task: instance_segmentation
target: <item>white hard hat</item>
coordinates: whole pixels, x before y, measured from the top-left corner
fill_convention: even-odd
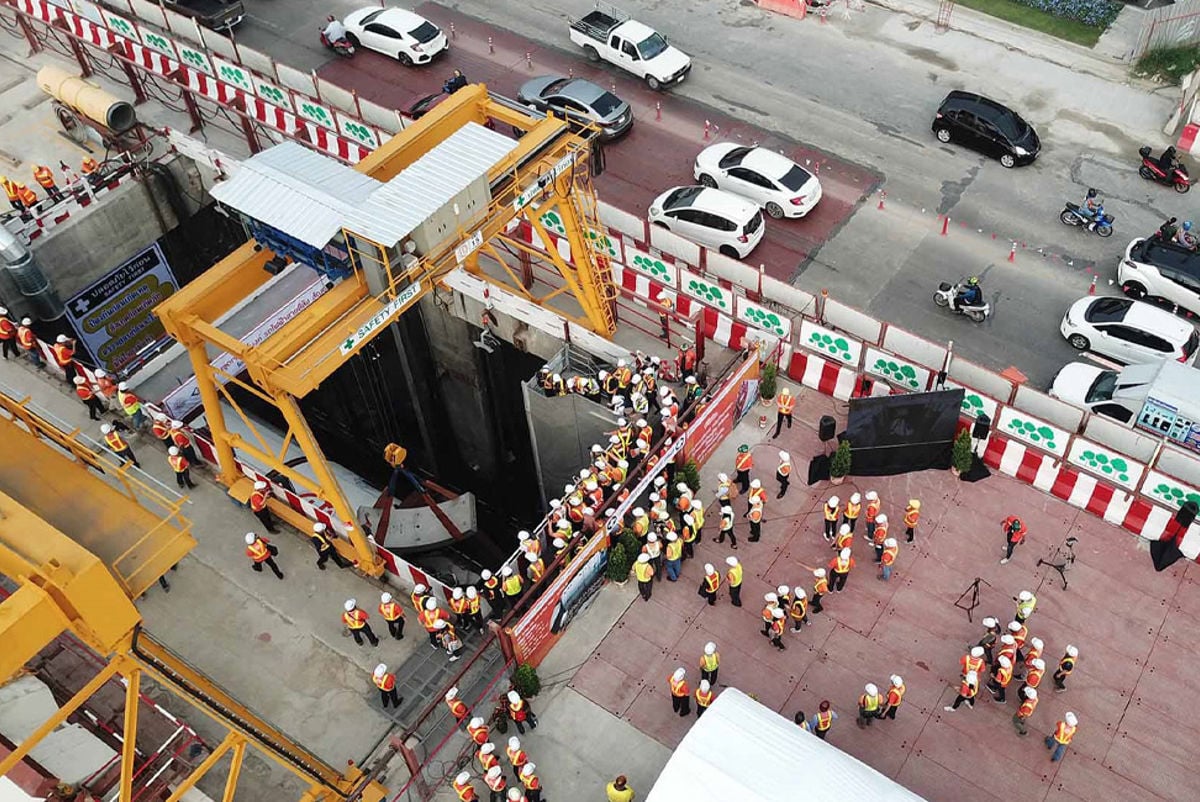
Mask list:
[[[995,618],[989,617],[985,617],[981,622],[984,627],[989,628],[993,628],[997,626],[997,622]]]
[[[668,387],[665,386],[660,389],[660,395],[664,397],[668,396],[670,392],[670,391]]]
[[[1045,670],[1045,664],[1043,660],[1039,658],[1035,658],[1031,663],[1032,666],[1040,670]]]
[[[877,523],[886,523],[888,520],[887,514],[881,513],[877,517]]]
[[[729,480],[727,473],[718,473],[718,480],[721,482],[728,482]]]
[[[971,656],[976,658],[981,657],[985,654],[984,648],[980,646],[976,646],[971,649],[970,654]]]
[[[644,428],[648,425],[647,421],[643,418],[639,418],[634,424],[640,428]]]
[[[861,502],[861,497],[859,493],[855,492],[850,497],[850,503],[857,504]]]
[[[1006,655],[1001,655],[997,658],[997,662],[1002,666],[1007,667],[1011,667],[1012,664],[1010,659]]]
[[[658,539],[655,533],[652,532],[647,535],[647,542],[657,542]]]
[[[183,427],[183,422],[178,420],[171,420],[170,423],[171,427],[177,429]]]
[[[681,493],[686,493],[690,492],[689,486],[684,482],[680,482],[676,484],[676,489]]]
[[[375,668],[373,672],[374,676],[379,677],[383,676],[387,672],[387,668],[386,664],[380,663]]]
[[[561,381],[562,378],[560,373],[554,373],[552,378],[556,381]]]
[[[898,546],[897,542],[894,538],[888,537],[890,538],[885,539],[884,543],[885,547],[892,548]]]
[[[508,747],[515,750],[520,748],[520,741],[517,736],[513,736],[508,739]]]
[[[700,690],[706,692],[711,689],[711,683],[707,680],[702,680],[699,684]]]
[[[1032,637],[1030,641],[1031,645],[1039,651],[1040,651],[1044,648],[1044,644],[1041,638],[1036,637]]]
[[[487,771],[486,776],[493,778],[497,777],[501,775],[502,771],[501,767],[498,765],[494,765]]]
[[[690,525],[694,524],[694,517],[690,513],[684,515],[683,518],[684,522]]]
[[[7,308],[0,306],[0,315],[6,315],[9,313]]]
[[[427,586],[422,583],[417,583],[414,587],[413,592],[416,594],[424,593],[428,590]]]
[[[1021,590],[1017,598],[1022,601],[1028,601],[1033,598],[1032,594],[1026,590]]]
[[[559,499],[550,499],[549,506],[553,509],[557,509],[562,506],[562,501]]]
[[[552,541],[552,546],[557,549],[561,549],[566,546],[566,542],[563,538],[559,537],[555,537]],[[609,514],[616,512],[612,510],[608,510]]]
[[[707,642],[704,647],[704,653],[707,655],[711,655],[715,653],[716,647],[715,643],[711,642]]]
[[[527,530],[522,530],[518,532],[517,536],[519,543],[530,539],[530,534]]]
[[[892,675],[890,678],[891,683],[894,685],[903,685],[903,681],[901,676],[897,675]]]
[[[1037,699],[1037,692],[1035,688],[1029,687],[1024,688],[1024,695],[1028,698],[1033,699]]]
[[[485,581],[492,578],[493,576],[492,572],[486,568],[481,571],[481,578]]]
[[[326,532],[328,528],[326,524],[321,522],[316,522],[318,523],[314,523],[312,528],[315,533],[320,533]]]
[[[712,574],[716,572],[712,564],[705,563],[704,568],[705,574]]]
[[[624,427],[628,425],[627,420],[623,417],[619,417],[616,422],[618,427]]]
[[[464,590],[460,587],[455,587],[452,592],[452,597],[456,599],[461,599],[464,595]]]
[[[732,567],[738,565],[738,558],[731,556],[725,559],[726,564]]]
[[[823,568],[818,568],[813,571],[815,577],[826,577],[826,570]]]
[[[845,535],[850,533],[851,531],[849,524],[842,524],[839,528],[839,534]]]
[[[528,562],[533,563],[539,560],[539,558],[537,554],[531,552],[524,555],[527,561]],[[461,594],[461,591],[456,591],[456,597]]]
[[[520,788],[514,786],[508,789],[507,798],[511,802],[519,802],[522,797],[522,792]]]
[[[171,456],[178,456],[180,452],[177,447],[172,446],[168,450],[168,454]]]
[[[124,391],[128,390],[128,386],[127,382],[120,382],[118,385],[118,390],[123,391]]]
[[[685,383],[690,384],[697,384],[697,379],[693,376],[689,376],[685,379]]]
[[[345,601],[344,605],[344,609],[348,612],[353,610],[357,607],[357,603],[355,599],[352,598]]]
[[[444,698],[448,701],[453,699],[457,697],[458,693],[458,687],[453,687],[447,691]]]
[[[673,542],[678,540],[678,537],[675,532],[667,532],[666,538],[668,542]]]
[[[518,692],[514,690],[509,690],[506,695],[509,702],[513,704],[517,704],[522,700]]]
[[[867,500],[873,501],[878,500],[878,496],[877,492],[872,490],[873,491],[867,491],[866,496]]]
[[[98,378],[103,378],[107,376],[106,372],[101,369],[96,369],[93,374]]]
[[[874,695],[878,693],[878,688],[873,684],[869,683],[865,685],[865,692],[870,695]]]
[[[508,577],[513,574],[513,569],[509,566],[506,565],[501,568],[501,576]]]
[[[1011,645],[1015,644],[1015,640],[1012,635],[1007,634],[1001,635],[1000,641],[1006,645]]]
[[[648,563],[650,560],[650,556],[645,553],[641,553],[638,557],[638,563]]]
[[[1072,712],[1067,712],[1064,717],[1065,722],[1071,727],[1077,726],[1078,722],[1076,715]]]
[[[426,598],[423,604],[424,609],[429,610],[433,610],[437,609],[437,602],[434,598],[430,597]]]
[[[1075,659],[1078,655],[1078,649],[1072,645],[1068,645],[1066,649],[1066,654]]]
[[[455,779],[455,783],[459,785],[463,785],[467,784],[470,780],[470,776],[469,772],[463,771],[457,775]]]
[[[617,367],[623,367],[627,366],[627,361],[624,359],[618,359]]]
[[[841,559],[849,559],[851,555],[851,551],[850,548],[843,548],[839,555]]]
[[[245,533],[244,540],[247,545],[252,545],[255,541],[257,539],[255,533]]]
[[[601,380],[602,379],[606,378],[609,374],[606,370],[601,370],[598,372],[598,376]]]
[[[761,487],[761,481],[757,479],[755,479],[751,481],[750,486],[754,488],[758,488]]]
[[[21,321],[21,325],[27,327],[32,325],[32,320],[28,317],[24,317]]]
[[[77,385],[81,385],[85,384],[86,380],[83,376],[77,376],[73,379],[73,383]]]
[[[56,344],[61,344],[66,343],[68,338],[64,334],[59,334],[56,338]]]
[[[772,612],[773,618],[783,618],[785,614],[784,610],[781,608],[775,608]]]
[[[486,742],[480,746],[479,752],[486,754],[492,754],[495,750],[495,744],[491,742]]]
[[[673,678],[677,681],[683,679],[686,674],[685,668],[679,667],[673,673]]]
[[[836,507],[840,505],[840,500],[838,496],[831,496],[827,502],[827,506]]]
[[[779,596],[785,596],[789,594],[790,588],[786,585],[781,585],[777,587],[776,591]]]
[[[467,598],[476,598],[478,594],[477,589],[473,586],[468,586],[466,589],[465,594]]]
[[[263,490],[267,489],[268,485],[265,481],[255,481],[253,488],[255,490]]]
[[[784,451],[779,451],[779,459],[784,462],[790,461],[790,456],[788,452]]]
[[[1012,632],[1018,632],[1022,629],[1022,625],[1016,621],[1011,621],[1008,626],[1008,630]]]
[[[472,728],[477,728],[485,726],[485,720],[480,717],[474,717],[468,722],[468,726]],[[457,697],[457,688],[451,690],[453,690]]]
[[[797,586],[793,588],[793,590],[797,597],[806,597],[806,592],[801,586]]]
[[[774,592],[769,592],[764,595],[764,600],[768,602],[778,602],[778,597]]]
[[[645,515],[645,511],[641,507],[637,507],[632,510],[632,514],[635,518],[639,518]]]
[[[112,426],[106,423],[101,425],[100,430],[103,434],[108,434],[112,432]]]

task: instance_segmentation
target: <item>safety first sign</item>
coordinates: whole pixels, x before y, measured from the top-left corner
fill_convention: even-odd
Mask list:
[[[167,338],[163,325],[153,313],[153,308],[179,289],[159,245],[154,243],[67,301],[67,315],[79,336],[79,340],[93,355],[98,366],[110,372],[119,372],[141,353]]]

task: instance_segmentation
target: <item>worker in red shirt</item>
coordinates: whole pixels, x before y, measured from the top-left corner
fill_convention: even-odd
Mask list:
[[[100,420],[102,415],[106,408],[97,396],[95,389],[90,385],[85,377],[81,376],[76,376],[73,381],[76,394],[89,410],[89,416],[91,420]]]
[[[390,703],[394,709],[398,710],[404,699],[397,694],[395,683],[395,675],[388,671],[386,664],[381,663],[376,666],[373,673],[373,682],[380,692],[381,696],[382,706],[386,709]]]
[[[266,503],[269,497],[268,484],[264,481],[255,481],[248,502],[251,510],[269,532],[274,534],[278,531],[274,525],[274,518]],[[156,433],[163,425],[156,417],[152,423],[152,431]]]
[[[377,647],[379,642],[368,623],[368,614],[357,606],[356,599],[348,599],[344,604],[343,622],[358,645],[363,645],[363,636],[369,641],[373,647]]]
[[[283,580],[284,576],[273,558],[278,552],[277,548],[270,544],[269,540],[250,532],[245,534],[244,538],[246,555],[252,560],[252,570],[261,573],[264,565],[270,568],[279,580]]]
[[[1010,515],[1002,523],[1002,527],[1006,538],[1005,557],[1000,561],[1000,565],[1007,564],[1011,558],[1014,550],[1017,545],[1023,542],[1026,535],[1026,530],[1023,522],[1019,517]]]
[[[15,357],[18,353],[16,342],[17,325],[10,317],[7,308],[0,306],[0,348],[2,346],[3,356],[6,361],[9,358],[10,354]]]
[[[854,567],[856,563],[852,556],[850,548],[843,548],[835,558],[830,561],[828,567],[831,572],[830,581],[830,587],[833,592],[841,592],[844,588],[849,573]]]

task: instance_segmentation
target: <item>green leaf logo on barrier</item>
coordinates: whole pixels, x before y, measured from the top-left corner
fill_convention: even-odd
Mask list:
[[[132,25],[122,18],[116,16],[108,15],[107,17],[110,27],[115,31],[129,37],[134,37],[135,31]]]
[[[604,250],[610,258],[617,259],[619,255],[617,251],[616,247],[611,238],[604,234],[593,230],[588,230],[588,236],[594,248],[598,246]]]
[[[251,90],[252,86],[244,70],[228,65],[220,65],[218,71],[218,77],[225,82],[247,90]]]
[[[334,123],[326,109],[318,105],[307,102],[302,102],[300,106],[300,110],[303,116],[327,127],[333,129]]]
[[[843,337],[835,337],[827,333],[813,331],[810,335],[808,345],[813,348],[827,353],[844,363],[848,363],[854,358],[849,349],[851,344]]]
[[[159,49],[171,50],[171,44],[169,40],[152,32],[147,31],[144,36],[144,42],[149,46]]]
[[[376,145],[376,141],[373,132],[366,126],[360,123],[349,121],[344,124],[344,132],[348,135],[363,143],[372,147]]]
[[[272,102],[277,105],[283,105],[285,102],[285,93],[278,88],[269,84],[259,83],[257,86],[257,93],[263,98]]]
[[[1008,423],[1006,427],[1012,434],[1035,444],[1040,444],[1052,451],[1058,450],[1055,441],[1055,432],[1048,427],[1014,417]]]
[[[1129,464],[1123,459],[1118,457],[1110,458],[1106,453],[1092,450],[1085,450],[1080,455],[1080,462],[1091,469],[1112,477],[1121,482],[1128,482],[1130,478],[1128,474]]]
[[[747,307],[743,312],[744,317],[754,325],[769,331],[780,337],[784,337],[788,331],[783,327],[783,322],[777,314],[768,310],[755,307]]]
[[[184,61],[202,71],[207,71],[209,66],[203,54],[191,49],[187,49],[180,47],[180,53],[181,57]]]
[[[872,371],[886,378],[915,390],[921,388],[916,372],[913,367],[907,364],[902,365],[894,361],[887,360],[883,358],[877,358],[872,367]]]
[[[728,309],[728,303],[724,293],[719,286],[710,284],[693,278],[688,280],[687,288],[686,289],[687,293],[721,309]]]
[[[566,236],[565,225],[558,213],[554,211],[549,211],[540,216],[539,220],[544,227],[560,236]]]
[[[671,272],[665,264],[660,260],[655,259],[644,254],[638,253],[633,256],[632,263],[634,267],[668,284],[672,284]]]
[[[1200,495],[1194,493],[1186,493],[1182,487],[1169,485],[1161,482],[1148,491],[1150,495],[1157,498],[1171,506],[1178,507],[1187,501],[1194,501],[1200,504]]]
[[[961,410],[969,416],[973,418],[984,411],[984,405],[982,397],[976,394],[965,394],[961,406]]]

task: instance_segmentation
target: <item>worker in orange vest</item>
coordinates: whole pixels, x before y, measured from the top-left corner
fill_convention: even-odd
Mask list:
[[[185,487],[192,488],[196,487],[190,477],[190,463],[185,457],[181,455],[177,447],[171,447],[168,451],[168,462],[176,476],[178,486],[181,488]]]
[[[12,209],[19,212],[23,212],[25,208],[20,199],[20,195],[18,191],[18,183],[3,175],[0,175],[0,186],[2,186]]]
[[[869,541],[873,539],[874,532],[881,509],[881,503],[876,491],[870,490],[865,494],[866,506],[864,513],[865,529],[865,538]]]
[[[81,376],[76,376],[73,381],[76,394],[89,410],[89,416],[91,420],[100,420],[105,408],[102,402],[97,398],[96,393],[85,377]]]
[[[1078,724],[1077,718],[1073,712],[1067,712],[1062,720],[1057,723],[1054,733],[1045,738],[1046,747],[1053,750],[1051,758],[1053,763],[1061,760],[1076,731]]]
[[[193,447],[192,441],[184,427],[183,421],[173,420],[170,422],[171,428],[171,435],[172,442],[187,459],[194,464],[198,464],[198,458]]]
[[[1013,664],[1010,658],[1004,654],[997,657],[993,675],[988,687],[996,701],[1002,703],[1006,702],[1006,690],[1012,679]]]
[[[753,479],[749,486],[747,511],[744,515],[745,518],[749,515],[749,511],[757,502],[765,507],[766,490],[762,488],[760,479]]]
[[[673,304],[670,298],[666,294],[662,294],[659,300],[661,310],[659,316],[663,339],[670,345],[670,332],[669,325],[673,308]]]
[[[456,662],[459,658],[458,652],[464,647],[462,641],[458,638],[456,628],[446,619],[440,618],[434,622],[436,638],[440,646],[444,649],[448,656],[448,662]]]
[[[98,173],[100,166],[97,161],[90,156],[85,156],[81,163],[81,173],[90,181],[94,175],[98,178]]]
[[[828,542],[832,543],[838,531],[838,523],[840,512],[840,499],[837,495],[829,497],[823,509],[824,531],[824,539]]]
[[[899,675],[891,675],[890,680],[890,685],[885,696],[883,709],[879,715],[879,719],[888,719],[895,720],[897,711],[902,702],[906,689],[902,679]]]
[[[132,462],[135,466],[140,468],[140,465],[128,444],[114,428],[111,424],[105,423],[100,428],[105,443],[116,456],[123,461]]]
[[[22,215],[22,219],[29,220],[31,215],[28,213],[34,211],[38,203],[38,199],[36,193],[23,184],[18,183],[16,187],[18,198],[25,211]]]
[[[1035,710],[1038,703],[1037,691],[1033,688],[1023,687],[1020,695],[1021,703],[1017,712],[1013,715],[1012,722],[1019,735],[1024,736],[1028,734],[1026,722],[1031,716]]]
[[[33,176],[36,182],[44,189],[51,200],[55,203],[57,203],[63,200],[63,195],[56,185],[54,176],[50,168],[44,165],[34,165],[32,169]]]
[[[781,389],[777,399],[777,415],[776,428],[772,439],[777,438],[781,432],[782,424],[786,421],[788,429],[792,427],[795,398],[787,387]]]
[[[524,794],[515,798],[519,802],[541,802],[541,784],[540,779],[536,774],[536,765],[530,762],[525,764],[520,773],[519,778],[525,790]],[[514,799],[512,791],[518,789],[510,789],[509,794],[510,800]]]
[[[246,555],[252,560],[252,570],[261,573],[264,565],[270,568],[279,580],[284,580],[284,575],[273,559],[278,552],[277,548],[271,544],[267,538],[258,536],[251,531],[244,536],[244,541],[246,545]]]
[[[514,776],[519,780],[522,769],[529,761],[527,753],[521,746],[520,738],[513,736],[508,739],[508,743],[505,751],[511,766],[514,772]]]
[[[893,538],[889,538],[885,541],[881,559],[879,579],[883,581],[889,581],[891,576],[898,553],[898,546],[897,541]]]
[[[453,589],[449,604],[450,611],[454,616],[454,622],[457,628],[465,628],[469,625],[468,616],[468,605],[464,590],[460,586]]]
[[[397,695],[395,679],[395,675],[387,670],[386,664],[380,663],[375,668],[373,674],[373,683],[380,690],[382,706],[385,710],[390,703],[394,709],[398,710],[404,698]]]
[[[855,561],[851,554],[850,548],[843,548],[833,560],[831,560],[828,567],[832,572],[830,584],[831,584],[833,592],[840,592],[844,589],[849,573],[855,565]]]
[[[890,539],[888,535],[889,522],[886,514],[880,513],[877,517],[872,536],[875,553],[875,562],[881,563],[886,540]]]
[[[373,647],[377,647],[379,643],[368,622],[369,615],[357,605],[357,601],[353,598],[347,600],[344,604],[344,612],[342,616],[342,621],[358,645],[363,645],[363,636],[368,640]]]
[[[469,713],[469,709],[465,703],[459,698],[459,692],[457,687],[452,687],[444,696],[445,703],[455,719],[457,723],[461,723]]]
[[[738,448],[735,458],[735,481],[738,483],[740,492],[744,493],[748,492],[750,485],[750,471],[753,467],[753,457],[747,444],[742,444]]]
[[[977,674],[983,670],[985,663],[984,657],[985,653],[983,646],[973,646],[968,653],[963,655],[960,659],[960,672],[962,677],[971,672],[976,672]]]
[[[117,395],[117,383],[102,369],[97,368],[94,372],[95,382],[100,395],[107,404],[111,400]]]
[[[921,502],[916,499],[910,499],[906,507],[904,518],[904,522],[906,529],[907,542],[914,542],[915,532],[920,516]]]
[[[24,317],[17,328],[16,335],[18,345],[26,354],[35,367],[40,368],[45,364],[41,354],[40,342],[32,329],[32,320],[28,317]]]
[[[1021,686],[1018,690],[1018,696],[1020,697],[1022,691],[1026,688],[1030,688],[1037,689],[1044,674],[1045,670],[1045,662],[1040,658],[1033,658],[1027,665],[1027,670]]]
[[[690,689],[685,678],[686,670],[681,667],[675,670],[668,680],[671,695],[672,709],[681,717],[686,717],[690,712]]]
[[[10,355],[17,356],[18,352],[16,342],[17,326],[15,322],[10,318],[8,309],[0,306],[0,348],[2,346],[3,356],[6,361]]]
[[[831,546],[835,551],[839,552],[844,548],[851,548],[853,541],[853,532],[848,524],[842,524],[839,528],[837,536]]]
[[[403,640],[403,633],[405,622],[404,614],[401,605],[394,601],[392,594],[383,591],[380,601],[379,611],[386,623],[390,634],[394,639]]]
[[[478,802],[479,799],[476,791],[472,784],[469,772],[463,771],[458,774],[452,782],[452,788],[456,793],[460,802]]]
[[[779,464],[777,468],[777,478],[779,485],[779,491],[776,498],[784,498],[788,489],[792,467],[789,453],[785,451],[779,451]]]
[[[468,735],[472,741],[478,746],[489,741],[489,730],[483,718],[479,717],[473,717],[468,723],[466,729]],[[457,689],[451,689],[455,691],[455,696],[457,699]]]
[[[524,724],[528,722],[530,728],[536,730],[538,723],[537,717],[527,701],[515,690],[511,690],[506,694],[509,716],[521,734],[525,734]]]
[[[1017,516],[1011,515],[1002,520],[1002,528],[1006,537],[1005,557],[1000,562],[1001,565],[1008,563],[1012,556],[1015,547],[1025,539],[1027,533],[1023,521]]]
[[[440,646],[438,621],[449,622],[449,614],[444,610],[440,609],[435,598],[429,597],[424,600],[420,618],[422,625],[427,631],[431,645],[435,647]]]
[[[861,508],[861,497],[859,493],[855,492],[850,496],[845,505],[842,522],[845,525],[849,526],[851,532],[855,531],[857,520],[860,516]]]
[[[970,671],[962,678],[958,695],[952,705],[943,706],[943,710],[947,712],[955,712],[963,702],[967,702],[968,706],[973,708],[975,699],[978,691],[978,674],[974,671]]]
[[[167,447],[171,446],[170,429],[170,421],[163,413],[154,413],[151,424],[151,429],[152,435]]]
[[[786,627],[785,619],[786,613],[782,607],[776,607],[772,612],[773,619],[770,628],[770,641],[778,650],[783,651],[786,647],[782,640]]]
[[[268,484],[264,481],[255,481],[248,502],[253,513],[270,533],[276,533],[273,516],[267,505],[269,495]],[[152,423],[152,431],[158,436],[158,430],[163,426],[156,417]]]
[[[707,680],[701,680],[695,694],[697,719],[701,716],[711,704],[714,698],[714,694],[711,688],[711,683]]]
[[[484,776],[484,780],[490,791],[490,802],[504,802],[505,791],[508,786],[501,767],[497,765],[489,769]]]
[[[813,593],[810,599],[810,610],[811,614],[817,614],[823,611],[822,603],[822,599],[824,595],[828,594],[829,590],[826,568],[818,568],[813,571],[814,581]]]

